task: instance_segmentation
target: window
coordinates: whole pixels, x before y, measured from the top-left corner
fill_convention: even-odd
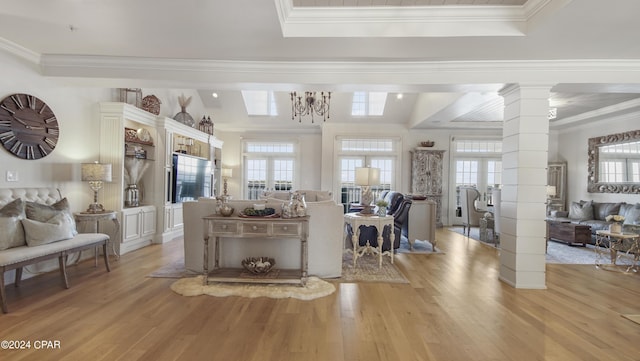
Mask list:
[[[387,94],[386,92],[354,92],[352,103],[352,116],[379,116],[383,115],[386,102]]]
[[[626,142],[628,143],[614,144],[605,146],[601,146],[599,152],[600,156],[599,177],[599,182],[618,183],[632,182],[636,183],[640,182],[640,142]]]
[[[244,162],[246,186],[245,187],[245,199],[259,199],[260,195],[266,190],[292,190],[296,180],[296,158],[295,153],[296,147],[295,143],[289,142],[253,142],[249,141],[244,144],[245,149]]]
[[[272,91],[251,91],[243,90],[242,93],[243,98],[248,115],[265,116],[277,116],[278,114],[274,94]]]
[[[454,186],[456,190],[455,199],[451,199],[458,205],[460,205],[459,192],[459,186],[472,186],[477,188],[482,196],[478,205],[482,209],[493,205],[493,199],[492,197],[493,189],[501,187],[502,178],[502,141],[498,140],[480,139],[462,139],[454,141],[454,150],[455,182]]]
[[[360,201],[360,187],[355,184],[355,168],[368,166],[380,169],[380,185],[370,187],[376,199],[382,191],[394,189],[396,182],[396,174],[395,170],[398,157],[397,151],[398,147],[398,140],[386,138],[343,138],[338,141],[339,165],[341,202],[345,205],[346,212],[350,203],[356,203]]]

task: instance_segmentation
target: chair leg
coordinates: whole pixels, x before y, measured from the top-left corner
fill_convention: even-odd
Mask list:
[[[65,253],[63,253],[59,258],[59,265],[61,273],[61,275],[65,288],[69,289],[68,277],[67,279],[66,268],[66,258],[67,258]]]
[[[110,272],[110,267],[108,255],[108,250],[107,248],[108,242],[106,242],[103,244],[103,248],[104,260],[107,271]]]
[[[23,268],[21,267],[15,269],[15,278],[14,285],[15,287],[19,287],[21,281]]]
[[[8,309],[6,299],[5,287],[4,276],[4,272],[5,270],[3,266],[0,272],[0,297],[1,305],[3,313],[8,313]]]

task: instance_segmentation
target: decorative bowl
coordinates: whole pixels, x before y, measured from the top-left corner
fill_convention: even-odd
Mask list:
[[[424,141],[420,142],[420,144],[422,147],[432,147],[436,144],[435,143],[434,141]]]
[[[244,268],[248,271],[254,274],[265,274],[271,271],[276,262],[273,258],[267,257],[249,257],[244,259],[243,259],[241,263]]]

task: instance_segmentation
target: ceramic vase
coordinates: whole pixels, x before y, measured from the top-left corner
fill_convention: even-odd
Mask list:
[[[138,189],[136,184],[130,184],[125,190],[125,207],[135,207],[139,206],[139,189]]]
[[[622,233],[622,225],[619,223],[616,222],[609,225],[609,232],[614,233]]]

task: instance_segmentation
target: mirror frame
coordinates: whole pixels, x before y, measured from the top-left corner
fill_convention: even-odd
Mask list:
[[[632,131],[591,138],[588,141],[588,193],[613,193],[640,194],[640,183],[616,183],[598,182],[599,176],[599,171],[598,167],[599,161],[599,155],[598,146],[608,145],[640,140],[640,129]]]

